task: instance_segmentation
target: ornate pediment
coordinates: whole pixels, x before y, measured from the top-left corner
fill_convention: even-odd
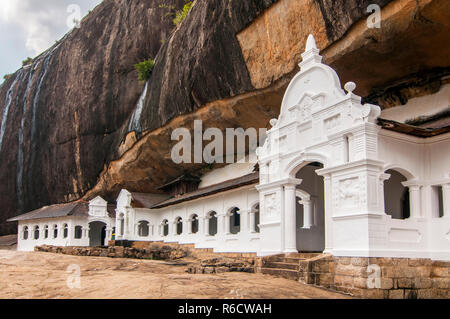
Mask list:
[[[376,119],[380,115],[380,110],[378,106],[368,104],[362,105],[361,98],[353,93],[356,87],[356,83],[348,82],[345,86],[345,91],[341,88],[341,84],[338,76],[332,68],[322,63],[322,59],[317,48],[314,38],[311,34],[307,40],[306,51],[302,54],[303,60],[300,64],[300,72],[296,74],[288,86],[283,99],[279,118],[271,120],[272,129],[268,131],[266,143],[258,152],[259,158],[268,158],[288,152],[300,151],[338,137],[339,136],[363,123],[370,122],[375,123]]]
[[[98,196],[89,202],[89,216],[94,217],[107,217],[107,202],[102,198]]]
[[[305,93],[296,104],[288,108],[289,115],[288,113],[287,119],[295,120],[300,123],[303,123],[312,120],[312,116],[313,112],[320,110],[323,104],[324,98],[324,93],[315,94],[310,92],[305,92]]]

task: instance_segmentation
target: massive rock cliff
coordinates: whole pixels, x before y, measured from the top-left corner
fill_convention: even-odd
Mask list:
[[[117,158],[117,149],[122,137],[121,129],[128,120],[134,109],[143,87],[137,80],[134,64],[156,56],[162,44],[169,36],[174,26],[170,18],[166,16],[167,10],[159,6],[175,4],[178,9],[184,4],[184,0],[132,1],[121,1],[105,0],[82,21],[81,28],[74,30],[51,48],[34,59],[33,63],[15,73],[0,87],[1,134],[0,139],[0,223],[6,218],[47,204],[77,199],[96,184],[98,176],[108,162]],[[0,233],[7,232],[3,224]]]
[[[358,83],[357,92],[369,101],[388,107],[402,103],[413,96],[436,91],[449,71],[448,41],[450,3],[445,0],[352,0],[348,1],[310,0],[197,0],[186,19],[175,29],[161,4],[182,7],[184,0],[126,1],[105,0],[83,21],[80,29],[75,30],[35,60],[32,65],[18,71],[0,87],[0,203],[3,209],[0,215],[0,223],[8,217],[45,205],[102,195],[112,200],[123,186],[132,191],[149,192],[185,171],[197,170],[205,165],[175,165],[170,159],[170,150],[174,143],[170,138],[173,129],[179,127],[192,128],[194,119],[202,119],[205,127],[265,127],[270,119],[277,116],[284,90],[295,72],[308,34],[313,32],[326,62],[336,68],[344,82],[351,80]],[[150,57],[156,57],[155,67],[148,84],[139,83],[133,65]],[[367,29],[368,4],[378,4],[382,9],[382,28]],[[0,232],[13,230],[3,225]]]

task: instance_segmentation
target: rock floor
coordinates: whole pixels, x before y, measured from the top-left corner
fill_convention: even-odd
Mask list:
[[[331,299],[350,298],[345,295],[306,285],[289,280],[260,274],[232,273],[205,275],[187,274],[186,269],[192,260],[186,259],[176,262],[166,262],[147,260],[115,259],[98,257],[82,257],[33,252],[21,252],[0,250],[0,298],[41,298],[124,299],[206,299],[210,298],[227,299],[239,299],[243,298],[260,299],[292,298],[299,299]],[[78,265],[81,272],[80,288],[69,288],[73,274],[67,270],[70,265]]]

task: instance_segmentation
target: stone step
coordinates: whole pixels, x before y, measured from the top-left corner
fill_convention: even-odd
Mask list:
[[[299,265],[297,264],[290,263],[278,262],[266,261],[268,262],[264,262],[264,267],[267,268],[272,268],[290,270],[294,270],[298,271],[299,269]]]
[[[318,256],[324,254],[322,253],[316,253],[304,252],[302,253],[294,253],[288,254],[284,257],[292,258],[309,259],[314,258]]]
[[[262,274],[265,274],[280,277],[297,281],[299,279],[299,275],[298,271],[294,270],[283,269],[269,268],[262,268],[261,271]]]
[[[289,263],[297,265],[302,261],[307,260],[304,258],[286,257],[271,257],[266,260],[272,262]]]

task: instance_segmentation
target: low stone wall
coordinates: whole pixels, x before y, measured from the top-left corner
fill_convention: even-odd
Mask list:
[[[299,262],[299,282],[323,287],[350,294],[358,297],[376,299],[428,299],[432,298],[443,299],[450,299],[450,262],[434,261],[427,259],[390,258],[372,258],[336,257],[329,255],[324,255]],[[257,265],[262,263],[258,260]]]
[[[209,274],[231,272],[246,272],[253,273],[256,256],[256,254],[250,253],[214,253],[212,249],[197,249],[194,244],[165,243],[161,242],[154,243],[136,241],[131,243],[131,247],[139,249],[147,249],[149,245],[158,244],[182,249],[188,252],[188,255],[193,258],[199,261],[190,266],[187,270],[188,273],[197,274]]]
[[[434,261],[427,259],[387,258],[352,258],[334,257],[333,285],[336,290],[350,293],[355,295],[369,298],[402,299],[409,299],[446,298],[450,298],[450,262]]]
[[[182,249],[188,252],[188,255],[191,257],[203,260],[203,259],[207,260],[213,258],[219,257],[232,259],[241,261],[253,264],[257,258],[256,253],[215,253],[213,249],[203,248],[195,248],[195,244],[181,244],[175,243],[153,242],[146,242],[137,241],[133,242],[130,242],[130,247],[141,249],[145,249],[154,244],[163,245]]]
[[[190,266],[187,271],[188,273],[197,274],[211,274],[215,273],[236,272],[243,272],[254,273],[254,264],[243,260],[238,260],[230,258],[224,257],[218,257],[216,258],[211,258],[202,260],[200,264]]]
[[[116,246],[108,247],[65,247],[47,246],[47,245],[36,247],[34,251],[55,253],[78,256],[93,256],[115,258],[153,259],[154,260],[176,260],[189,256],[189,251],[181,247],[174,247],[167,245],[163,245],[154,243],[156,244],[149,245],[144,249],[129,247]]]
[[[433,261],[429,259],[387,258],[336,257],[329,255],[321,255],[298,261],[298,277],[300,282],[350,294],[357,297],[375,299],[450,299],[450,262],[438,261]],[[259,258],[255,261],[255,272],[260,272],[266,259],[271,257]]]

